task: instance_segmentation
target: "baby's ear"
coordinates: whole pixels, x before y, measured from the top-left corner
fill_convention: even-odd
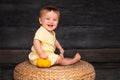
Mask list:
[[[39,23],[42,24],[41,18],[39,16]]]

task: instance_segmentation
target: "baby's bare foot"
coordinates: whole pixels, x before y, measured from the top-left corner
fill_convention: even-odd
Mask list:
[[[81,58],[80,54],[78,53],[77,52],[74,58],[76,61],[79,61]]]

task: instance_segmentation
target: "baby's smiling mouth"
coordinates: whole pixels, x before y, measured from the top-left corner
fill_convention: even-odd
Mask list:
[[[49,27],[53,27],[53,25],[48,25]]]

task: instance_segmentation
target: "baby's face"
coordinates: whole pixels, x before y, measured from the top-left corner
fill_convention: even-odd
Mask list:
[[[58,24],[59,19],[59,15],[53,11],[46,11],[46,13],[45,11],[43,15],[42,13],[42,15],[39,19],[39,21],[42,25],[43,27],[49,31],[53,31],[55,28],[56,30],[56,28]]]

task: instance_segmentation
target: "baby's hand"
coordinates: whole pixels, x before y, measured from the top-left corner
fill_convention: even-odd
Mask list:
[[[60,54],[64,54],[64,49],[62,47],[60,50]]]
[[[47,59],[48,57],[48,55],[44,53],[40,55],[40,58]]]
[[[64,58],[64,55],[62,53],[58,54],[63,58]]]
[[[64,54],[63,56],[64,52],[64,49],[62,47],[60,50],[60,54],[59,55],[63,58],[64,58]]]

